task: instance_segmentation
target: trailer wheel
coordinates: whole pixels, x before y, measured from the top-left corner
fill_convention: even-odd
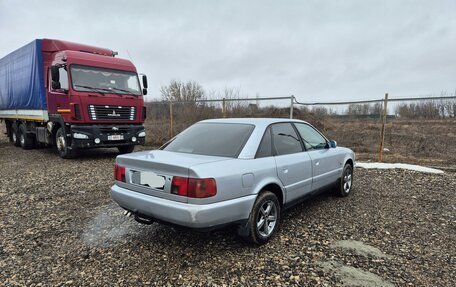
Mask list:
[[[18,127],[16,123],[13,123],[11,126],[11,141],[14,145],[18,147],[20,146],[20,142],[18,134]]]
[[[55,141],[57,150],[61,158],[67,159],[74,158],[76,154],[76,152],[68,147],[64,129],[61,126],[57,131],[55,137]]]
[[[25,125],[24,124],[20,124],[19,128],[18,139],[19,137],[20,146],[24,149],[29,149],[33,148],[35,144],[35,140],[33,135],[27,134]]]

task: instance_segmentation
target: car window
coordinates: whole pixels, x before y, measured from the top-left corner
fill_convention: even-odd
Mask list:
[[[246,124],[218,123],[198,123],[191,126],[176,136],[174,140],[162,148],[163,150],[177,152],[214,156],[233,157],[237,157],[254,129],[254,125]]]
[[[302,138],[304,142],[304,144],[307,150],[312,149],[323,149],[327,146],[327,142],[325,138],[315,129],[309,125],[305,124],[297,123],[295,123],[295,125]]]
[[[293,127],[290,123],[280,123],[278,124],[273,124],[271,127],[273,138],[273,145],[276,155],[282,155],[296,153],[302,151],[302,147],[301,142]]]
[[[256,156],[256,158],[259,158],[272,156],[272,147],[271,132],[269,127],[268,127],[265,132],[263,136],[262,140],[259,146]]]

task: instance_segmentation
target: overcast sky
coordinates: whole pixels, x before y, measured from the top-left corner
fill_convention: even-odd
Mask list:
[[[438,94],[442,91],[454,92],[456,88],[456,1],[364,1],[138,1],[26,1],[0,0],[0,58],[36,38],[54,38],[105,47],[119,52],[120,57],[129,58],[127,50],[139,72],[147,73],[150,85],[148,99],[159,97],[159,88],[173,79],[198,81],[206,90],[221,90],[225,87],[240,87],[242,94],[252,97],[259,96],[295,95],[300,101],[318,101],[381,98],[386,91],[393,97]]]

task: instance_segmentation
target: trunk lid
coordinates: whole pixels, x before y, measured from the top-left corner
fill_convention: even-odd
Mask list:
[[[134,191],[144,193],[150,195],[181,202],[188,202],[188,198],[183,196],[179,196],[171,193],[171,185],[173,176],[188,177],[190,168],[196,165],[219,161],[229,160],[231,158],[181,153],[158,150],[154,150],[122,155],[117,157],[116,162],[118,165],[126,168],[126,183],[121,182],[117,182],[118,185]]]

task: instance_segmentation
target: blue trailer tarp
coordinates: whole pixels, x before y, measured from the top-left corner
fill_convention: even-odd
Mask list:
[[[0,59],[0,110],[25,109],[42,110],[46,110],[46,95],[44,85],[42,46],[42,40],[37,39]]]

